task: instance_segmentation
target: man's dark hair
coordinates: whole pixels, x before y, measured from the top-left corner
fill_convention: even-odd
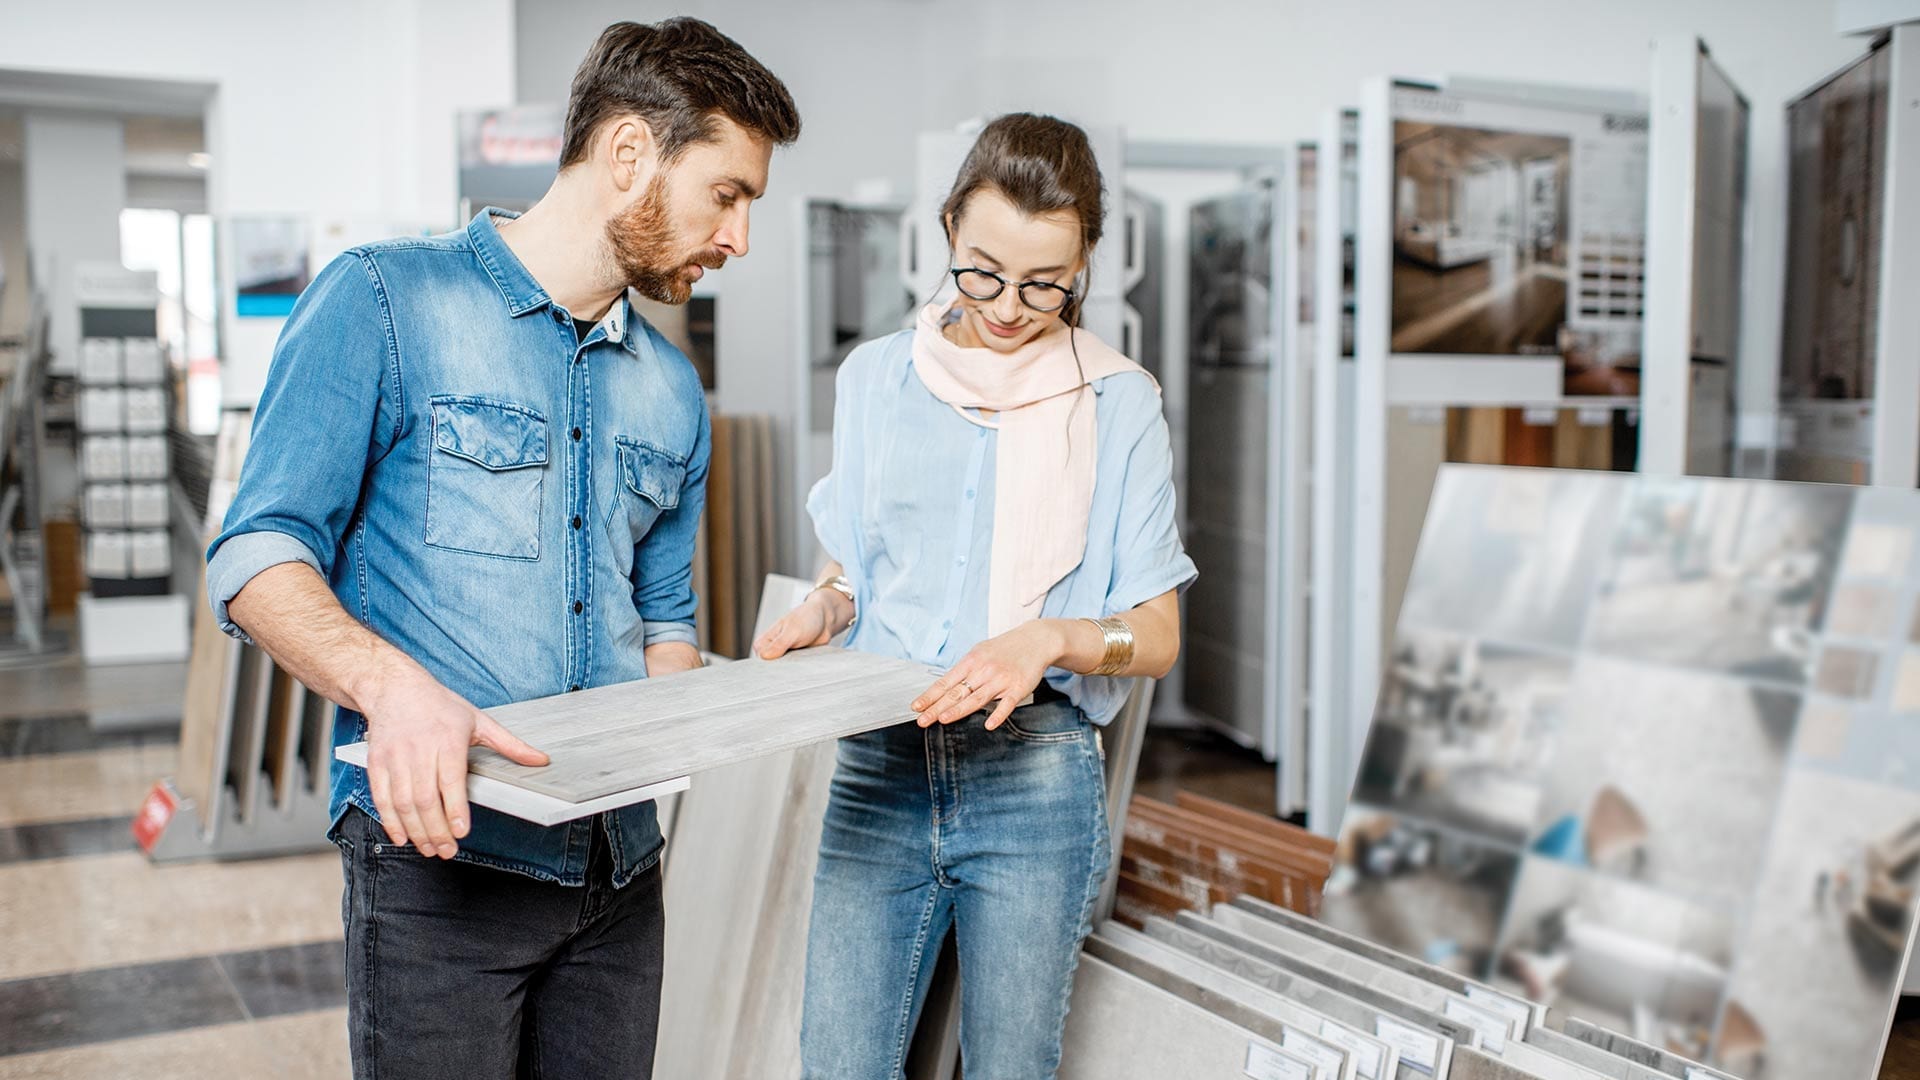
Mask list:
[[[651,127],[662,163],[673,163],[687,148],[712,139],[720,115],[779,146],[793,143],[800,134],[800,117],[791,96],[782,82],[738,44],[705,21],[681,16],[651,25],[620,21],[604,30],[579,67],[571,84],[560,168],[586,160],[592,138],[604,122],[617,116],[636,115]]]

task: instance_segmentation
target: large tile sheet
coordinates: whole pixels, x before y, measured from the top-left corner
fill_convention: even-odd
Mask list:
[[[1063,1041],[1060,1080],[1162,1080],[1174,1076],[1187,1080],[1246,1080],[1250,1052],[1267,1061],[1290,1062],[1298,1070],[1306,1064],[1251,1032],[1091,956],[1083,956],[1076,972],[1072,1001]],[[1284,1076],[1278,1069],[1263,1075]]]
[[[1735,480],[1448,466],[1435,491],[1354,789],[1321,916],[1330,925],[1411,957],[1751,1080],[1874,1076],[1911,948],[1920,859],[1920,491]]]

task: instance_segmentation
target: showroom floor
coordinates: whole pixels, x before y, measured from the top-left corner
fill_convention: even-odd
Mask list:
[[[131,817],[153,783],[173,771],[177,746],[171,728],[183,682],[179,665],[89,671],[74,664],[0,669],[0,941],[0,1080],[142,1076],[148,1080],[205,1076],[339,1078],[349,1073],[340,980],[339,867],[333,852],[243,862],[154,865],[128,840]],[[1255,756],[1217,737],[1197,732],[1155,730],[1144,753],[1138,792],[1166,800],[1183,787],[1261,810],[1271,805],[1273,772]],[[1920,1007],[1896,1024],[1882,1077],[1920,1080]]]

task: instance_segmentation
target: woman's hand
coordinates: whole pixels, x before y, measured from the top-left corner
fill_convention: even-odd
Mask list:
[[[829,590],[815,590],[797,607],[778,620],[754,643],[753,651],[764,660],[777,659],[792,650],[819,646],[829,643],[835,632],[835,615],[826,594]]]
[[[909,706],[919,714],[920,727],[954,722],[976,713],[995,700],[998,704],[984,726],[994,731],[1036,689],[1046,672],[1059,658],[1063,647],[1058,634],[1048,622],[1035,620],[977,645]]]

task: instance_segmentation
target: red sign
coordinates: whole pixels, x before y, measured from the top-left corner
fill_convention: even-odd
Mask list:
[[[162,780],[155,785],[143,802],[132,823],[132,834],[140,848],[150,854],[159,837],[180,805],[179,798],[168,781]]]

